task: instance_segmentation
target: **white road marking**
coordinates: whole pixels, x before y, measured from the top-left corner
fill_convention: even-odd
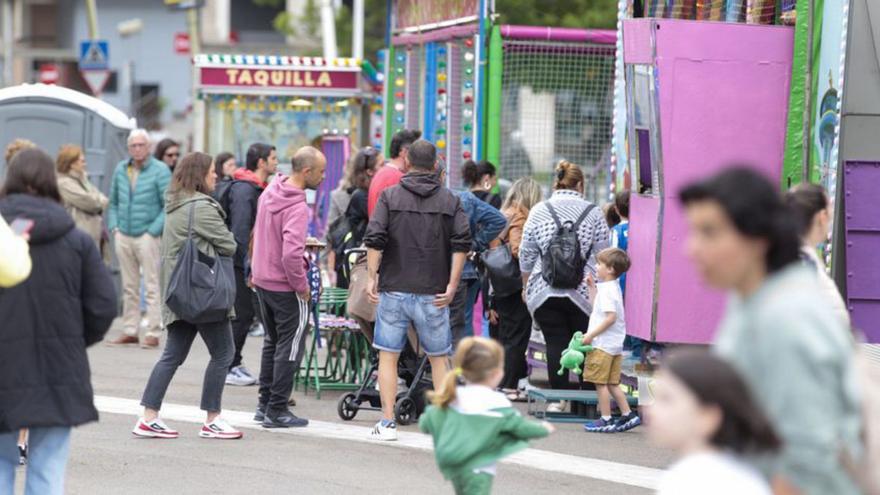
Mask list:
[[[530,448],[505,459],[503,463],[541,470],[606,481],[655,490],[663,470],[651,468]],[[383,447],[407,448],[425,451],[433,451],[432,439],[426,435],[401,431],[397,442],[378,442],[368,438],[371,428],[346,424],[311,420],[307,428],[276,429],[266,430],[253,421],[253,412],[223,410],[223,417],[227,422],[239,428],[260,430],[268,433],[283,434],[368,443]],[[137,400],[105,396],[95,396],[95,405],[99,411],[106,413],[139,416],[143,409]],[[204,412],[197,407],[172,404],[162,404],[162,418],[166,420],[200,423],[204,422]]]

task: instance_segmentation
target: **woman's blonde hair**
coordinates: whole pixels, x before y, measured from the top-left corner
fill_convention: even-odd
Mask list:
[[[543,192],[538,182],[529,177],[523,177],[514,182],[509,191],[502,206],[502,211],[512,207],[518,207],[523,209],[529,211],[538,203],[543,200]]]
[[[70,170],[73,164],[79,160],[80,156],[83,156],[83,151],[81,147],[73,144],[67,144],[60,148],[56,161],[56,169],[59,174],[67,174]]]
[[[577,190],[585,185],[585,177],[581,168],[577,165],[566,160],[561,160],[554,169],[554,190]]]
[[[5,161],[7,165],[11,162],[13,157],[19,152],[26,149],[36,148],[36,144],[28,139],[21,138],[17,138],[8,144],[5,150],[4,157],[5,155]]]
[[[494,340],[482,337],[466,337],[459,344],[453,359],[453,369],[447,373],[443,381],[442,386],[439,392],[429,394],[429,398],[436,407],[446,408],[456,399],[457,379],[461,377],[468,382],[477,383],[485,381],[496,371],[503,368],[504,358],[504,349]]]

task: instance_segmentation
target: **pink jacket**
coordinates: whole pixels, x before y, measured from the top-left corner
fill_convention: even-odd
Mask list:
[[[253,283],[261,289],[277,292],[305,292],[309,290],[307,275],[308,268],[304,257],[305,243],[308,231],[309,211],[304,191],[286,183],[287,177],[279,174],[269,185],[259,198],[254,231],[252,269]]]

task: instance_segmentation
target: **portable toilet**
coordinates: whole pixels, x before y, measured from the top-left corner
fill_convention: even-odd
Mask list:
[[[84,151],[90,180],[106,194],[109,190],[112,171],[116,164],[127,156],[127,136],[136,125],[135,119],[129,117],[119,109],[101,100],[64,87],[40,84],[24,84],[0,89],[0,147],[4,147],[15,138],[22,138],[30,140],[54,157],[63,144],[73,144],[81,146]],[[0,177],[4,176],[6,164],[4,157],[0,156]]]

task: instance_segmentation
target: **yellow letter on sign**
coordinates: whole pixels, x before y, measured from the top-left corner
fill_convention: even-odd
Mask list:
[[[256,84],[263,86],[267,86],[269,79],[269,75],[267,71],[263,70],[259,70],[254,73],[254,80]]]
[[[317,83],[318,86],[330,87],[332,86],[332,82],[328,72],[324,71],[320,73]]]
[[[236,84],[236,76],[239,71],[238,69],[228,69],[227,68],[226,73],[228,77],[228,84],[232,85]]]

